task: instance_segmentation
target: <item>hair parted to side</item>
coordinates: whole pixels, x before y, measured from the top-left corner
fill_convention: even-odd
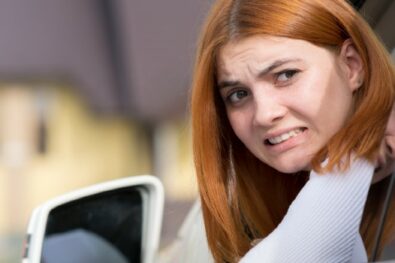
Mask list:
[[[367,24],[345,0],[217,0],[213,6],[204,26],[199,43],[196,59],[191,102],[194,155],[208,242],[216,262],[235,262],[247,252],[253,239],[265,237],[276,227],[285,214],[290,204],[305,183],[307,176],[303,171],[299,176],[291,176],[279,173],[254,157],[234,134],[227,119],[225,108],[216,88],[216,62],[219,51],[225,44],[257,34],[305,40],[320,46],[339,50],[345,40],[351,39],[363,62],[364,70],[364,83],[354,94],[355,110],[346,126],[331,139],[326,147],[317,154],[312,163],[315,170],[321,171],[320,162],[325,157],[329,157],[329,162],[325,169],[330,170],[340,163],[341,159],[352,154],[373,160],[377,153],[394,100],[395,74],[388,53]],[[371,240],[365,240],[365,244],[370,244]]]

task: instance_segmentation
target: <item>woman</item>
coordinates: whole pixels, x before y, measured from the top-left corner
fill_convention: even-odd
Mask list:
[[[367,260],[365,250],[371,255],[379,215],[381,190],[369,195],[361,225],[361,237],[358,231],[374,169],[384,171],[385,159],[379,154],[389,116],[394,102],[395,73],[387,52],[366,23],[345,0],[219,0],[214,5],[203,30],[197,54],[191,104],[195,162],[208,243],[216,262],[236,262],[249,251],[243,262],[270,262],[327,260],[331,262]],[[386,220],[384,243],[390,242],[394,232],[393,220]],[[374,176],[378,181],[387,174]],[[395,218],[393,207],[389,217]]]

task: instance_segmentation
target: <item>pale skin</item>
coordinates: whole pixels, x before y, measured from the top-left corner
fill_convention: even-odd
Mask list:
[[[228,118],[235,133],[238,137],[255,156],[263,162],[284,173],[291,173],[310,169],[310,163],[312,158],[344,124],[350,116],[353,103],[353,92],[362,85],[363,71],[361,59],[349,40],[344,43],[339,54],[324,48],[316,46],[306,41],[286,38],[263,36],[255,36],[243,40],[229,43],[223,47],[219,55],[218,64],[218,83],[221,95],[225,103]]]
[[[362,86],[364,74],[361,58],[350,40],[344,42],[339,53],[325,48],[314,45],[306,41],[286,38],[267,36],[254,36],[244,39],[229,43],[222,48],[219,54],[217,71],[220,93],[225,105],[228,118],[234,132],[249,150],[261,161],[284,173],[291,173],[310,169],[310,163],[312,158],[345,123],[350,116],[353,104],[353,93]],[[378,171],[375,175],[373,182],[377,182],[389,174],[394,167],[392,159],[395,155],[395,113],[391,116],[378,164]]]

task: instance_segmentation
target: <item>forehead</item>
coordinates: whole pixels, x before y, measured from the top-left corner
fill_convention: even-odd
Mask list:
[[[308,63],[319,62],[322,60],[323,56],[327,56],[329,52],[327,49],[317,46],[306,41],[282,37],[264,36],[257,35],[236,41],[233,41],[228,43],[220,49],[217,59],[217,70],[220,76],[229,75],[242,69],[240,68],[245,68],[251,71],[257,70],[264,65],[268,65],[277,60],[286,60],[290,59]]]

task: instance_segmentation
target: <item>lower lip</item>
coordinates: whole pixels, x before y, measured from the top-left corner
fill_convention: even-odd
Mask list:
[[[308,129],[303,130],[305,131],[299,133],[295,136],[285,141],[275,145],[265,144],[265,145],[271,152],[276,153],[282,153],[291,149],[301,144],[301,142],[305,139],[306,135],[307,137]]]

